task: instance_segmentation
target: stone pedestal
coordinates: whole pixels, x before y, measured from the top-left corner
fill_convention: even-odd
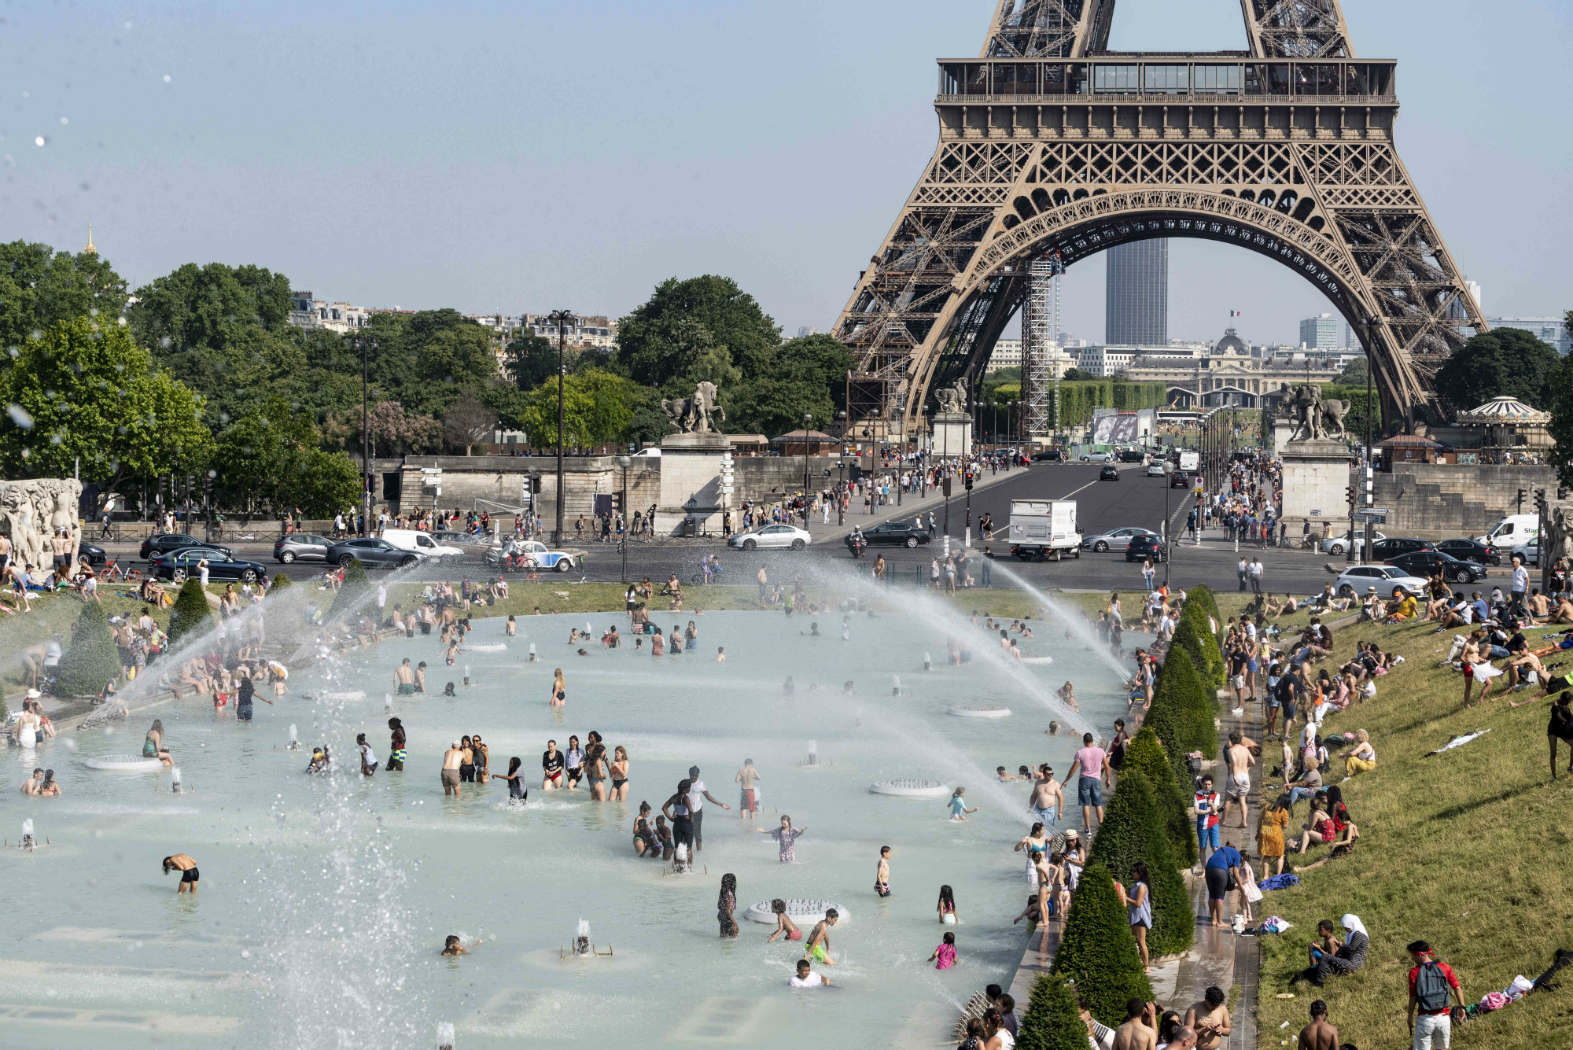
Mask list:
[[[686,521],[693,519],[696,534],[707,531],[719,537],[724,503],[721,477],[723,460],[730,455],[730,443],[723,433],[682,433],[666,436],[661,443],[661,470],[659,495],[655,515],[655,530],[664,535],[682,535]]]
[[[1300,536],[1303,522],[1310,520],[1313,533],[1318,534],[1323,523],[1330,522],[1334,535],[1348,529],[1349,509],[1347,488],[1351,483],[1350,453],[1342,442],[1325,439],[1287,441],[1279,447],[1278,455],[1283,465],[1283,519],[1290,537]]]
[[[933,417],[932,434],[932,451],[934,455],[944,458],[963,456],[970,453],[972,441],[972,417],[966,413],[939,413]]]

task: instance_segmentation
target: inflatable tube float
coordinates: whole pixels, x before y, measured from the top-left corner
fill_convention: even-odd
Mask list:
[[[461,647],[463,651],[481,653],[488,653],[505,651],[508,647],[503,643],[491,643],[489,644],[465,645]]]
[[[104,771],[141,773],[162,771],[164,764],[159,758],[139,755],[124,754],[86,759],[87,768]]]
[[[312,692],[302,694],[303,699],[312,700],[347,701],[357,701],[366,699],[365,691],[358,690],[354,691],[334,691]]]
[[[899,797],[918,798],[948,798],[952,789],[947,785],[938,781],[910,778],[879,781],[870,787],[870,793]]]
[[[995,719],[1009,717],[1012,713],[1011,709],[1006,706],[981,703],[957,704],[949,707],[947,713],[953,716],[975,718]]]
[[[846,923],[850,913],[840,904],[833,901],[810,899],[786,899],[785,903],[787,916],[799,925],[817,923],[825,918],[826,909],[835,908],[838,913],[838,925]],[[776,920],[770,899],[753,903],[744,913],[747,918],[757,923],[774,925]]]
[[[1020,662],[1023,664],[1034,665],[1051,665],[1055,662],[1051,656],[1039,656],[1035,657],[1023,657]]]

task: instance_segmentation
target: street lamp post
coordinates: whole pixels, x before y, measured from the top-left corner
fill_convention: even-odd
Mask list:
[[[372,489],[372,478],[369,448],[369,349],[376,349],[376,339],[362,336],[356,339],[362,352],[363,364],[363,505],[362,534],[369,535],[371,519]]]
[[[556,325],[559,347],[558,378],[558,434],[556,464],[556,520],[553,541],[554,546],[561,546],[564,527],[565,498],[564,485],[564,428],[565,424],[564,401],[565,369],[565,326],[576,318],[570,310],[553,310],[547,319]]]
[[[803,496],[805,521],[808,510],[809,468],[808,455],[809,430],[813,416],[806,412],[803,416]]]
[[[1163,462],[1163,473],[1165,480],[1165,512],[1162,531],[1165,550],[1164,560],[1164,581],[1166,589],[1169,583],[1169,564],[1172,559],[1175,546],[1169,534],[1170,522],[1170,482],[1174,467],[1174,463],[1166,456]]]
[[[627,561],[629,533],[628,497],[627,493],[628,471],[631,465],[631,458],[625,455],[618,458],[618,463],[623,472],[622,499],[622,511],[624,523],[620,538],[622,561],[622,581],[625,585],[628,581],[627,566]]]

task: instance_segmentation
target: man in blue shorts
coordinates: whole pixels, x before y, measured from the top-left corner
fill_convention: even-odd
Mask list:
[[[1102,786],[1110,775],[1107,753],[1101,748],[1095,746],[1093,733],[1088,732],[1083,735],[1083,747],[1075,754],[1072,768],[1062,784],[1068,786],[1071,776],[1079,774],[1077,791],[1078,803],[1082,809],[1085,829],[1090,833],[1092,829],[1091,820],[1092,810],[1096,809],[1100,825],[1104,817]]]

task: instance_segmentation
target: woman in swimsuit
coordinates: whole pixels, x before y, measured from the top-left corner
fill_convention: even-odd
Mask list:
[[[606,787],[605,783],[607,772],[606,752],[599,732],[591,731],[587,736],[588,746],[585,752],[584,764],[585,776],[588,781],[592,800],[607,801]]]
[[[956,908],[952,888],[949,884],[940,886],[937,907],[938,921],[943,924],[952,925],[957,922]]]
[[[480,734],[473,734],[471,738],[472,746],[475,782],[485,784],[488,778],[489,756],[489,748],[483,743]]]
[[[1014,847],[1014,851],[1019,852],[1025,851],[1028,855],[1026,874],[1029,887],[1035,889],[1038,881],[1038,869],[1033,857],[1033,853],[1044,854],[1048,851],[1048,839],[1044,832],[1044,825],[1040,822],[1034,822],[1027,836],[1023,837]]]
[[[802,941],[802,930],[786,915],[786,905],[784,899],[772,899],[771,905],[777,921],[776,929],[767,938],[767,943],[773,943],[776,938],[785,935],[785,939],[789,941]]]
[[[617,746],[614,751],[614,758],[611,764],[611,791],[608,797],[613,800],[626,801],[628,794],[629,759],[624,746]]]
[[[652,809],[648,802],[641,802],[638,815],[633,828],[633,843],[637,855],[660,857],[661,851],[658,838],[650,823],[649,815]]]
[[[509,786],[509,798],[510,804],[524,805],[527,801],[528,795],[528,788],[523,776],[519,771],[522,763],[519,757],[515,756],[510,759],[508,773],[500,774],[496,778],[506,780]]]
[[[720,936],[736,938],[740,931],[734,917],[736,906],[736,878],[734,874],[728,873],[723,875],[717,905],[718,911],[717,915],[720,927]]]
[[[685,649],[692,650],[697,649],[697,644],[698,634],[695,621],[689,621],[684,637],[685,639]]]
[[[472,738],[468,735],[461,736],[460,749],[461,753],[459,771],[460,782],[474,782],[474,754]]]
[[[550,706],[564,706],[566,697],[566,684],[564,674],[560,667],[554,670],[554,679],[551,696]]]
[[[664,655],[664,638],[659,629],[657,628],[651,637],[651,655],[654,657],[659,657]]]
[[[584,752],[580,745],[577,735],[570,735],[568,743],[568,747],[564,754],[564,769],[565,787],[571,790],[577,786],[583,775]]]
[[[145,738],[143,750],[143,757],[157,757],[166,765],[173,765],[172,758],[163,741],[164,730],[160,719],[155,719]]]

